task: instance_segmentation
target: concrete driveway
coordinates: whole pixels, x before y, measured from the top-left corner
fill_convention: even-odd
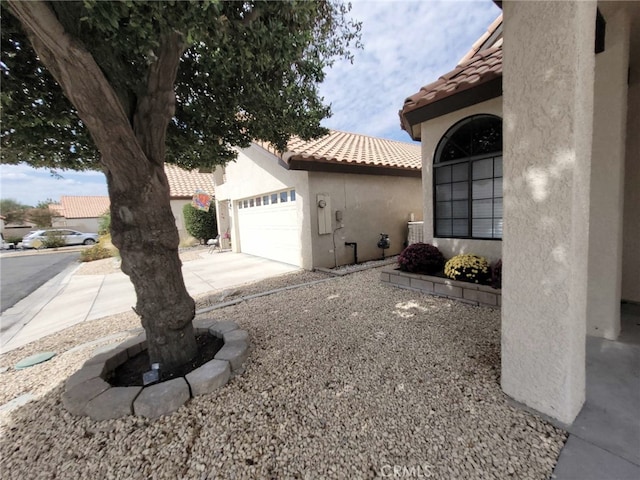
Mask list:
[[[9,351],[43,337],[84,321],[96,319],[130,310],[137,303],[134,288],[127,276],[120,272],[106,275],[85,275],[75,274],[79,267],[75,265],[54,277],[33,293],[5,311],[0,319],[3,325],[11,325],[1,333],[2,353]],[[199,259],[185,262],[183,266],[183,275],[187,289],[192,296],[196,296],[300,270],[298,267],[244,254],[228,252],[210,254],[203,251]]]

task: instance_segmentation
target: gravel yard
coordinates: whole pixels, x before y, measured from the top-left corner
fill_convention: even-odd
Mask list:
[[[34,351],[53,350],[60,353],[49,362],[23,371],[9,370],[0,374],[2,403],[30,391],[37,399],[9,413],[0,413],[0,475],[4,478],[202,479],[207,478],[356,478],[392,477],[393,471],[414,473],[403,478],[491,478],[546,479],[550,476],[567,434],[534,416],[511,406],[499,387],[500,311],[470,306],[380,284],[379,269],[371,269],[318,284],[246,301],[205,315],[234,320],[250,333],[252,349],[245,371],[220,390],[218,394],[195,398],[170,416],[151,421],[133,417],[99,423],[66,413],[60,402],[64,379],[87,359],[95,347],[69,350],[75,345],[139,327],[137,317],[129,313],[85,323],[0,356],[0,367],[9,367]],[[305,277],[285,276],[241,289],[247,292],[271,290],[274,285],[291,284]]]

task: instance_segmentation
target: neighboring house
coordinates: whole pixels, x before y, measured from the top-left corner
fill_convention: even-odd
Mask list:
[[[53,214],[52,226],[57,228],[62,227],[88,232],[98,232],[99,223],[102,216],[109,211],[110,202],[108,196],[62,196],[59,204],[48,205]],[[201,173],[197,171],[188,171],[172,165],[164,164],[170,188],[170,202],[172,211],[175,218],[181,241],[189,241],[193,240],[186,230],[184,222],[183,209],[184,205],[190,203],[193,196],[199,189],[213,196],[214,192],[213,177],[212,173]]]
[[[18,222],[10,223],[6,222],[6,216],[3,222],[2,232],[5,236],[5,238],[21,238],[28,233],[33,230],[38,228],[34,223],[26,220],[23,220]]]
[[[193,237],[190,236],[186,230],[184,219],[183,210],[184,206],[191,203],[193,195],[199,190],[204,192],[213,197],[215,191],[212,173],[202,173],[197,170],[189,171],[173,165],[165,164],[165,172],[167,176],[170,188],[170,202],[172,211],[176,221],[176,225],[182,242],[193,241]]]
[[[400,112],[401,123],[413,140],[422,140],[424,200],[424,241],[435,244],[448,256],[465,251],[503,260],[502,319],[502,385],[505,392],[517,400],[566,423],[572,423],[585,398],[585,333],[614,340],[620,332],[620,300],[640,302],[640,61],[640,2],[510,2],[500,2],[504,12],[455,69],[408,98]]]
[[[412,215],[416,219],[422,218],[422,202],[419,145],[336,131],[316,140],[306,141],[296,138],[290,141],[286,152],[278,153],[268,145],[255,143],[247,149],[240,150],[236,161],[216,169],[215,176],[219,231],[230,232],[233,250],[276,260],[309,269],[354,263],[356,250],[359,261],[382,258],[383,252],[377,245],[381,233],[389,234],[390,248],[384,251],[386,256],[400,253],[407,238],[407,223]]]
[[[108,213],[110,203],[109,197],[103,196],[61,196],[58,204],[50,204],[49,208],[52,214],[52,227],[57,228],[67,228],[89,233],[97,233],[99,229],[99,223],[102,216]]]

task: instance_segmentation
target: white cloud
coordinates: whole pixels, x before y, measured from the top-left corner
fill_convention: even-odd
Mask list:
[[[406,97],[415,93],[424,85],[436,80],[441,75],[451,70],[501,11],[491,0],[457,0],[385,1],[359,0],[353,2],[352,17],[363,22],[363,36],[364,50],[356,51],[353,65],[345,61],[337,62],[327,73],[326,81],[318,88],[326,103],[332,104],[333,116],[322,123],[327,127],[379,137],[410,141],[409,136],[400,129],[398,113]],[[12,198],[27,204],[34,204],[49,197],[57,201],[61,195],[107,195],[105,176],[99,172],[60,172],[63,178],[57,179],[44,170],[36,170],[24,165],[11,166],[3,165],[0,169],[0,198]]]
[[[400,130],[398,114],[406,97],[418,91],[420,87],[435,80],[441,75],[451,70],[501,11],[490,0],[474,1],[372,1],[354,1],[351,14],[353,18],[362,21],[364,50],[356,52],[353,65],[345,61],[337,63],[327,74],[326,80],[320,87],[320,92],[327,102],[332,104],[333,116],[324,122],[326,126],[337,129],[409,141],[408,135]]]
[[[0,197],[4,199],[11,198],[28,205],[34,205],[49,198],[58,202],[62,195],[86,196],[107,195],[106,179],[102,172],[80,172],[64,171],[58,172],[61,178],[55,177],[47,169],[35,169],[23,164],[18,165],[1,165],[0,170]]]

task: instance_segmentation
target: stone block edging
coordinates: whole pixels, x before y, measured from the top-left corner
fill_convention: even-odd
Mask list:
[[[469,304],[496,307],[501,307],[501,290],[489,286],[463,282],[435,276],[411,273],[389,268],[382,271],[380,275],[380,281],[401,288],[415,290],[432,295],[445,297]]]
[[[233,375],[242,373],[242,365],[249,355],[248,333],[232,321],[204,318],[193,321],[196,335],[208,333],[224,340],[224,345],[209,362],[202,365],[185,376],[146,386],[114,387],[104,380],[110,372],[148,347],[145,333],[124,341],[109,351],[98,354],[86,361],[83,366],[66,380],[62,401],[65,408],[72,414],[89,417],[97,421],[118,418],[132,414],[152,418],[171,413],[176,410],[194,396],[211,393],[226,384]]]

